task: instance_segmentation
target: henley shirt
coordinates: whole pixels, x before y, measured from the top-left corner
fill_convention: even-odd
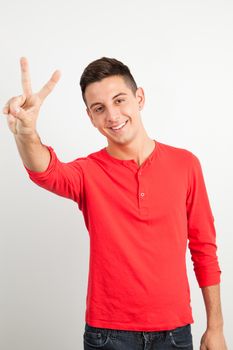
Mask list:
[[[139,167],[134,159],[124,160],[112,156],[103,148],[85,157],[80,157],[70,162],[63,162],[59,160],[53,148],[46,145],[50,153],[50,162],[46,170],[42,172],[31,171],[23,164],[31,180],[39,186],[60,196],[73,200],[82,212],[90,240],[89,268],[86,301],[85,321],[91,326],[96,327],[123,330],[148,331],[158,331],[171,329],[193,323],[189,284],[186,267],[186,247],[190,249],[195,275],[200,288],[209,285],[219,284],[221,271],[218,263],[215,226],[201,167],[198,157],[190,151],[153,140],[155,144],[154,150]]]

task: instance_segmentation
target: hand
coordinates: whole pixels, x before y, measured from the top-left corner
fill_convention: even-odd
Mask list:
[[[200,350],[227,350],[227,347],[222,329],[207,329],[203,335],[202,336],[200,343]]]
[[[23,94],[12,98],[7,102],[3,109],[3,113],[6,114],[9,128],[14,135],[32,135],[36,133],[36,121],[38,117],[40,108],[44,100],[54,88],[56,84],[60,78],[60,73],[58,70],[53,73],[50,79],[42,88],[38,93],[33,93],[31,85],[28,60],[23,56],[20,60]]]

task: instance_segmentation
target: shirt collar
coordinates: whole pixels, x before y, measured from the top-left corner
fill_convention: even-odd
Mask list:
[[[101,152],[103,156],[106,160],[109,160],[117,164],[120,164],[131,167],[131,166],[135,167],[135,165],[138,169],[138,165],[134,159],[129,159],[125,160],[117,158],[111,155],[107,152],[106,147],[101,149]],[[144,166],[147,164],[151,164],[152,160],[154,159],[155,155],[157,152],[158,144],[159,142],[153,139],[155,146],[152,152],[151,153],[145,160],[141,165],[140,167]]]

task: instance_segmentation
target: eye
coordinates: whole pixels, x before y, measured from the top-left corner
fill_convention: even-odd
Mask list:
[[[103,107],[99,107],[95,109],[95,112],[98,112],[96,113],[101,112],[102,108]]]
[[[117,99],[116,102],[120,102],[120,103],[124,101],[124,99]]]

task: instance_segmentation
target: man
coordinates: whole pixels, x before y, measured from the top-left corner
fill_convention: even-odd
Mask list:
[[[227,350],[223,332],[223,321],[220,298],[220,270],[216,253],[216,237],[213,218],[199,160],[193,153],[185,149],[177,148],[149,138],[143,125],[140,112],[144,106],[145,98],[143,89],[137,85],[128,67],[118,60],[104,57],[90,63],[85,69],[80,80],[83,98],[90,121],[107,139],[107,147],[67,163],[61,163],[52,147],[42,143],[35,127],[41,105],[60,78],[60,71],[55,71],[48,83],[37,93],[32,92],[27,59],[21,57],[21,63],[23,94],[9,100],[3,110],[7,117],[9,128],[13,132],[20,156],[31,180],[40,186],[58,195],[71,199],[76,202],[83,215],[90,238],[90,259],[88,287],[86,303],[86,321],[84,335],[84,349],[140,350],[145,349],[193,349],[191,326],[193,322],[190,300],[190,293],[186,270],[185,257],[187,241],[191,254],[197,280],[203,294],[207,316],[207,328],[201,339],[200,350]]]

